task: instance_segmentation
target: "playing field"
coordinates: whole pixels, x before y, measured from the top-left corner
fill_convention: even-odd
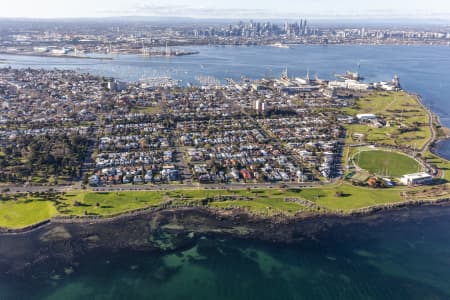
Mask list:
[[[398,153],[394,152],[390,152],[378,150],[372,151],[364,151],[356,154],[354,158],[354,162],[361,168],[373,174],[385,176],[399,177],[406,174],[415,173],[421,171],[421,167],[419,163],[415,160],[405,155]]]

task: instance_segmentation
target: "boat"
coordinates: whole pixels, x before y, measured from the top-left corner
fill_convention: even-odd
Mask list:
[[[280,43],[273,43],[275,44],[271,44],[270,46],[280,48],[289,49],[290,47],[288,45]]]
[[[359,72],[352,72],[348,71],[343,74],[336,74],[336,77],[344,79],[348,79],[357,81],[361,81],[364,80],[364,77],[361,76]]]

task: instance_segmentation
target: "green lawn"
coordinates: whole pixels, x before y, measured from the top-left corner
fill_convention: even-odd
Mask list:
[[[293,215],[298,212],[307,210],[304,206],[296,203],[286,202],[282,199],[268,199],[260,198],[255,200],[247,201],[237,201],[215,202],[210,204],[211,207],[220,208],[242,208],[246,209],[251,212],[256,213],[260,215],[264,215],[268,216],[276,214]]]
[[[138,209],[158,206],[162,204],[163,200],[163,193],[155,191],[129,191],[125,192],[79,192],[69,193],[64,196],[58,207],[59,212],[63,215],[70,215],[81,216],[86,214],[91,215],[109,216]]]
[[[174,191],[167,193],[176,203],[185,204],[200,204],[202,199],[223,196],[241,197],[245,199],[241,200],[229,200],[209,203],[208,206],[216,208],[242,208],[261,215],[273,215],[279,213],[289,215],[293,215],[298,212],[307,210],[309,209],[299,204],[285,201],[286,198],[298,198],[300,190],[261,189],[257,189],[249,191],[245,189],[241,190],[192,190]]]
[[[415,173],[421,171],[422,169],[419,163],[415,160],[405,155],[395,152],[390,152],[378,150],[371,151],[363,151],[359,153],[354,156],[354,161],[360,168],[364,169],[373,174],[385,176],[399,177],[406,174]]]
[[[370,206],[393,203],[402,201],[400,194],[405,189],[373,189],[357,187],[347,184],[331,185],[314,188],[294,189],[216,190],[195,189],[163,192],[159,191],[140,191],[104,192],[76,191],[55,197],[50,201],[45,200],[40,196],[17,196],[18,200],[5,200],[0,203],[0,227],[17,228],[22,228],[56,216],[82,216],[86,215],[111,216],[142,208],[157,207],[170,200],[173,206],[208,206],[214,208],[241,208],[262,216],[268,216],[279,214],[291,216],[299,212],[313,212],[325,209],[336,211],[349,211]],[[305,199],[314,202],[315,206],[286,201],[287,198]],[[208,197],[209,201],[205,201]]]
[[[374,93],[357,101],[357,113],[371,113],[384,116],[385,117],[392,120],[396,119],[404,121],[408,123],[418,122],[429,123],[429,117],[427,113],[417,101],[414,97],[404,92],[374,92]]]
[[[49,219],[57,214],[57,210],[51,201],[34,200],[22,199],[18,201],[0,201],[0,227],[12,228],[13,229],[23,228],[40,222]]]
[[[406,146],[418,149],[422,148],[431,137],[431,132],[429,126],[429,117],[427,113],[414,97],[404,92],[374,92],[368,96],[358,100],[355,107],[342,109],[344,112],[354,116],[360,113],[372,113],[381,117],[384,121],[389,122],[390,126],[380,128],[376,128],[363,124],[354,124],[346,126],[350,136],[355,133],[365,134],[365,141],[369,143],[378,143],[388,145]],[[404,132],[400,130],[400,126],[406,128]]]
[[[157,207],[162,204],[164,200],[164,196],[162,192],[151,191],[133,192],[129,191],[125,192],[102,193],[81,191],[77,191],[57,197],[51,201],[35,196],[20,196],[15,200],[6,200],[0,201],[0,227],[15,228],[22,228],[51,218],[55,216],[82,216],[86,215],[113,216],[118,214],[143,208]]]
[[[304,198],[315,202],[319,205],[323,206],[332,210],[341,210],[346,211],[378,205],[401,202],[402,200],[400,194],[401,190],[395,189],[373,189],[365,187],[358,187],[347,184],[341,185],[332,185],[321,188],[315,188],[305,189],[299,194]],[[337,196],[337,192],[340,192],[342,196]]]

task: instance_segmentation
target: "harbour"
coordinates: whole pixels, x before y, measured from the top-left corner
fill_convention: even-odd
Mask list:
[[[200,51],[197,55],[170,57],[163,56],[147,57],[140,55],[110,55],[111,60],[79,60],[68,58],[17,56],[0,54],[0,59],[7,59],[8,61],[0,61],[2,67],[26,68],[31,67],[51,69],[68,69],[116,78],[120,80],[133,82],[145,78],[167,77],[179,81],[181,85],[197,84],[201,83],[195,78],[200,76],[217,78],[223,85],[229,78],[239,82],[243,76],[253,79],[264,77],[278,77],[287,67],[289,73],[295,76],[305,76],[308,70],[312,76],[317,75],[322,78],[332,80],[339,71],[346,70],[357,71],[360,64],[360,72],[366,82],[378,82],[397,74],[401,79],[405,89],[421,95],[424,105],[439,115],[444,125],[450,127],[450,109],[443,94],[450,89],[450,83],[444,79],[450,75],[447,67],[450,63],[448,55],[448,47],[440,46],[381,46],[361,45],[311,46],[300,45],[285,49],[267,46],[228,46],[224,47],[214,46],[204,46],[192,47],[192,51]]]

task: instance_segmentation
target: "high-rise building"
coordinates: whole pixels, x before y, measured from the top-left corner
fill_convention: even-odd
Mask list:
[[[259,99],[255,101],[255,109],[258,114],[260,114],[264,112],[266,108],[266,104],[264,100],[261,100]]]

